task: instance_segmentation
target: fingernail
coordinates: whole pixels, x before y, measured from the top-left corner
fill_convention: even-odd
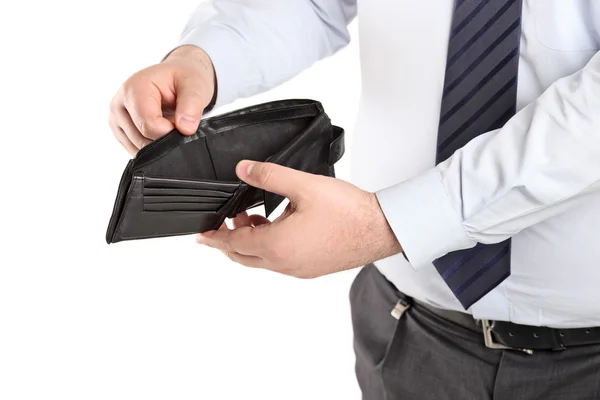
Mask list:
[[[196,129],[198,124],[198,123],[195,118],[194,118],[187,116],[181,116],[179,120],[180,124],[191,129]]]
[[[250,176],[253,169],[255,165],[255,164],[256,163],[250,162],[247,167],[247,171],[246,169],[247,175],[249,175]]]

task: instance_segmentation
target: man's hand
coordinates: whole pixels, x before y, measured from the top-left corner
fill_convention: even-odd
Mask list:
[[[301,278],[312,278],[360,266],[402,252],[401,247],[388,224],[374,194],[362,190],[342,180],[305,173],[273,164],[241,161],[236,168],[237,177],[251,185],[286,197],[291,201],[283,214],[273,222],[259,215],[240,214],[234,220],[235,229],[229,230],[225,225],[220,229],[198,235],[198,242],[222,250],[231,260],[247,266],[263,268]]]
[[[202,112],[212,99],[215,89],[215,73],[208,55],[195,46],[182,46],[171,53],[163,62],[140,71],[128,79],[117,92],[110,105],[109,124],[115,136],[133,157],[140,148],[161,137],[176,127],[181,133],[189,135],[195,133],[199,124]]]

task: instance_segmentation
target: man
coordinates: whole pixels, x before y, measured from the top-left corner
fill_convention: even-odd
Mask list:
[[[357,375],[365,399],[600,399],[600,184],[600,2],[555,0],[483,0],[409,1],[367,0],[358,4],[363,86],[353,152],[353,185],[338,180],[306,174],[274,165],[244,161],[237,166],[238,177],[250,184],[288,197],[291,206],[273,223],[259,216],[238,215],[233,228],[198,235],[198,242],[223,250],[234,262],[307,278],[365,265],[351,288]],[[355,0],[215,0],[202,3],[191,17],[175,50],[161,63],[137,73],[126,82],[113,101],[110,122],[117,139],[132,153],[176,126],[184,135],[195,132],[203,110],[273,87],[348,44],[347,24],[356,16]],[[161,114],[161,106],[174,109],[173,119]]]

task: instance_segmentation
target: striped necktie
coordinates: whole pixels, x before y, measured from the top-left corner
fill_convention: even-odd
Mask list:
[[[455,0],[455,4],[449,43],[438,135],[437,163],[442,162],[478,135],[501,127],[516,113],[517,75],[518,71],[522,0]],[[511,247],[510,239],[500,243],[489,245],[478,244],[473,248],[449,253],[434,261],[434,265],[452,291],[466,309],[497,286],[510,275],[510,261]]]

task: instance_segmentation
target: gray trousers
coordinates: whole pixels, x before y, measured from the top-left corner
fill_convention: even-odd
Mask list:
[[[350,294],[354,334],[354,346],[356,357],[356,374],[365,400],[487,400],[600,400],[600,345],[575,347],[560,351],[538,351],[532,355],[510,350],[494,350],[484,347],[482,334],[444,319],[418,304],[411,306],[398,321],[390,313],[398,299],[397,291],[374,266],[370,265],[361,270],[352,286]]]

